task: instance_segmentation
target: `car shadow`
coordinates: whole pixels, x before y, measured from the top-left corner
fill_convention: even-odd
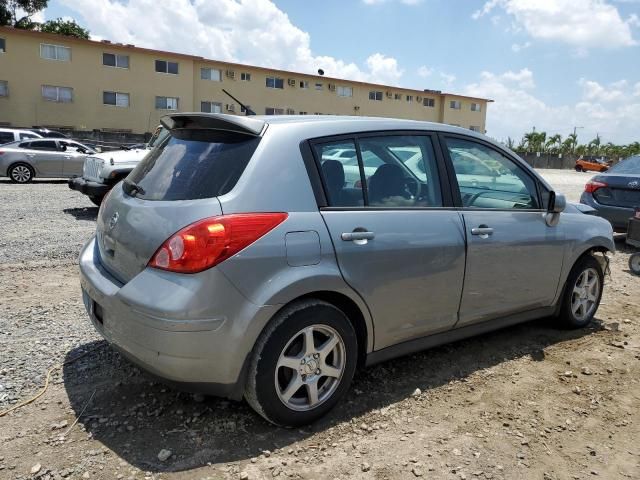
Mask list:
[[[73,216],[77,220],[91,220],[96,221],[99,209],[98,207],[79,207],[77,208],[69,208],[63,209],[63,213]]]
[[[245,402],[235,402],[209,397],[203,399],[168,387],[137,368],[102,341],[85,344],[67,353],[66,359],[70,360],[84,353],[90,353],[64,367],[64,385],[76,417],[84,411],[79,421],[90,435],[137,468],[153,472],[177,472],[193,469],[212,463],[222,463],[244,460],[260,455],[262,451],[281,449],[340,423],[347,422],[368,412],[394,404],[409,397],[419,387],[424,393],[457,380],[462,381],[473,373],[518,358],[529,357],[534,361],[545,361],[545,348],[555,344],[593,334],[603,329],[602,323],[596,320],[587,328],[580,330],[561,330],[554,327],[552,319],[544,319],[515,326],[383,363],[358,372],[346,397],[339,406],[322,419],[304,429],[286,429],[273,426],[251,410]],[[173,455],[167,462],[158,461],[158,453],[164,449],[170,450]]]

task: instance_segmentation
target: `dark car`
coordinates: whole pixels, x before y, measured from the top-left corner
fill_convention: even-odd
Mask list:
[[[611,167],[608,171],[595,176],[585,185],[585,189],[579,201],[596,209],[598,215],[610,221],[615,231],[626,232],[628,221],[634,214],[635,208],[640,206],[640,155],[630,157]]]
[[[35,127],[28,129],[28,131],[37,133],[44,138],[69,138],[68,136],[61,132],[40,127]]]

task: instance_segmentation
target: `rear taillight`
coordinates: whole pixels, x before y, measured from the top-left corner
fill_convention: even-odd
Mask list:
[[[203,219],[184,228],[169,238],[156,252],[149,263],[150,267],[181,273],[196,273],[212,267],[237,253],[256,241],[284,221],[289,215],[285,213],[252,213],[248,214],[233,214]]]
[[[608,184],[599,181],[591,180],[585,186],[585,192],[588,193],[593,193],[599,189],[608,187]]]

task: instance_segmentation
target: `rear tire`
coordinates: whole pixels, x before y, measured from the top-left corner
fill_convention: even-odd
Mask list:
[[[35,175],[32,167],[27,164],[23,163],[17,163],[10,166],[8,170],[8,175],[10,179],[13,183],[25,184],[31,182]]]
[[[580,172],[584,171],[583,170],[583,167],[579,165],[575,166],[575,171]]]
[[[320,300],[310,299],[291,304],[276,315],[260,336],[255,346],[245,389],[245,398],[254,410],[270,422],[282,426],[296,427],[313,422],[331,410],[347,392],[356,369],[358,346],[355,330],[346,315],[332,304]]]
[[[104,198],[103,196],[90,196],[89,198],[92,203],[97,206],[100,207],[101,204]]]
[[[629,258],[629,270],[636,275],[640,275],[640,252],[639,252],[632,254]]]
[[[600,263],[590,255],[585,255],[579,259],[573,267],[567,279],[561,307],[559,319],[564,327],[574,329],[586,327],[592,320],[598,308],[602,295],[604,283],[604,275]]]

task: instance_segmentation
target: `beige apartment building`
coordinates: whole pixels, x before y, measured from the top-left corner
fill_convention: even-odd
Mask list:
[[[395,117],[445,123],[485,132],[487,105],[491,100],[429,90],[415,90],[205,59],[201,57],[147,49],[105,41],[93,41],[4,27],[0,27],[0,126],[28,127],[37,125],[63,129],[117,131],[139,133],[152,131],[162,116],[175,111],[192,111],[215,112],[244,115],[240,105],[222,92],[224,88],[258,114],[321,114]]]

